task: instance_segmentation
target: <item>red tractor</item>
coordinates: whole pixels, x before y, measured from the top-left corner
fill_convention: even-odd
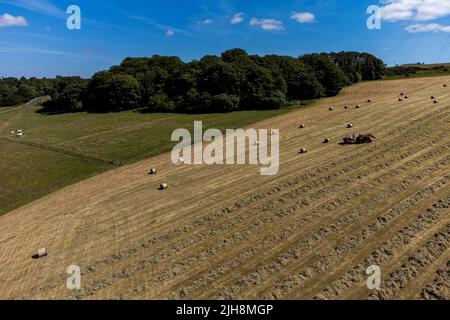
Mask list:
[[[361,133],[357,135],[354,134],[350,136],[351,135],[347,135],[347,136],[343,138],[343,140],[340,144],[344,145],[351,144],[359,144],[370,143],[376,138],[373,134],[369,133]]]

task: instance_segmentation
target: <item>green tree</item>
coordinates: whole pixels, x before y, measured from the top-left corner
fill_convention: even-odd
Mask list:
[[[293,57],[273,55],[269,55],[262,58],[260,63],[266,67],[281,75],[285,81],[287,86],[287,91],[286,95],[288,100],[299,100],[317,98],[324,94],[324,90],[314,73],[313,69],[302,61]]]
[[[339,93],[341,89],[345,86],[348,80],[343,70],[338,67],[329,57],[323,55],[317,54],[309,54],[301,57],[301,60],[307,64],[313,69],[315,73],[317,78],[324,88],[326,96],[333,96]]]
[[[113,74],[109,72],[101,72],[96,74],[88,84],[84,101],[88,110],[92,112],[116,112],[126,110],[136,109],[139,105],[141,98],[140,94],[141,90],[139,82],[132,75]]]
[[[283,107],[289,101],[295,101],[335,95],[346,85],[364,80],[380,79],[384,73],[384,65],[381,60],[367,53],[350,52],[312,54],[297,58],[275,55],[264,56],[250,55],[243,49],[232,49],[224,52],[219,56],[206,56],[197,61],[185,63],[178,57],[157,55],[147,58],[125,58],[120,65],[111,67],[110,70],[97,73],[89,80],[86,89],[82,84],[70,81],[64,85],[55,85],[41,79],[20,79],[10,78],[1,80],[7,86],[0,90],[3,100],[10,99],[12,92],[17,92],[20,85],[22,93],[19,97],[32,95],[26,86],[33,88],[38,95],[54,90],[52,95],[56,110],[65,110],[69,111],[86,109],[92,112],[105,112],[138,109],[148,112],[183,112],[192,113],[225,112],[247,109],[266,109]]]
[[[3,81],[0,81],[0,106],[12,106],[20,103],[21,101],[19,100],[17,95],[15,91]]]
[[[144,111],[151,112],[172,112],[176,111],[175,107],[175,103],[164,93],[158,93],[154,95],[153,95],[149,98],[147,102],[147,106]]]
[[[36,89],[32,86],[26,83],[21,83],[18,88],[17,93],[19,95],[19,99],[23,102],[25,102],[37,97],[38,95]]]
[[[239,95],[242,85],[245,80],[243,72],[238,68],[234,65],[218,61],[215,63],[210,63],[208,67],[201,73],[199,83],[199,90],[207,92],[212,95],[226,94],[235,95]]]
[[[211,110],[215,112],[230,112],[238,110],[240,101],[239,97],[231,95],[225,94],[220,94],[212,97],[209,101]]]
[[[87,81],[79,77],[57,77],[54,85],[54,89],[51,95],[51,100],[45,103],[43,108],[39,111],[42,113],[53,114],[84,111],[84,107],[82,101],[82,96],[83,96],[87,85]],[[47,83],[43,82],[42,91],[48,90]]]

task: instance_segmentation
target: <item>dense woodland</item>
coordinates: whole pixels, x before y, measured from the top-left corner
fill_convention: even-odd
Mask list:
[[[269,109],[280,108],[293,102],[337,95],[344,86],[364,80],[372,80],[381,79],[385,72],[384,63],[372,55],[365,53],[350,52],[309,54],[296,58],[287,56],[271,55],[264,56],[250,55],[241,49],[233,49],[216,56],[206,56],[199,60],[185,63],[178,57],[153,56],[149,58],[127,58],[119,65],[97,73],[90,79],[83,79],[79,77],[58,77],[54,79],[23,79],[8,78],[0,79],[0,106],[16,105],[37,96],[48,95],[52,97],[42,111],[49,113],[60,113],[86,111],[99,113],[129,110],[139,110],[145,112],[171,112],[194,113],[226,112],[250,109]]]
[[[53,94],[56,81],[55,79],[41,79],[33,78],[27,79],[23,78],[19,79],[11,77],[6,78],[0,78],[0,106],[12,106],[16,105],[21,104],[30,100],[37,97]]]

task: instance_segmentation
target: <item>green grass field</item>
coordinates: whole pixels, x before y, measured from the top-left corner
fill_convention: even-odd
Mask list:
[[[47,116],[37,113],[38,107],[24,107],[14,109],[0,108],[0,214],[3,214],[70,184],[113,168],[111,161],[117,160],[124,164],[135,162],[170,150],[175,143],[170,141],[172,131],[177,128],[185,128],[192,130],[194,120],[202,120],[205,127],[222,129],[243,127],[255,122],[290,111],[297,107],[291,107],[279,110],[257,111],[244,111],[225,114],[192,115],[170,114],[144,114],[133,112],[102,114],[77,113]],[[23,138],[11,137],[10,132],[21,128],[25,134]]]
[[[411,64],[402,65],[398,67],[387,68],[389,70],[398,70],[396,71],[405,74],[388,75],[386,79],[392,80],[409,78],[428,77],[445,76],[450,75],[450,63],[444,63],[442,64],[429,64],[425,65]]]

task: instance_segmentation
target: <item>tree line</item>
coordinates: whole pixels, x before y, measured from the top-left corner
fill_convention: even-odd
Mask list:
[[[344,86],[364,80],[374,80],[384,77],[385,67],[382,61],[370,54],[353,52],[309,54],[296,58],[288,56],[270,55],[263,56],[251,55],[241,49],[234,49],[223,52],[220,56],[206,56],[201,59],[186,63],[177,57],[155,55],[149,58],[125,58],[121,64],[97,73],[90,80],[77,77],[59,77],[53,80],[51,99],[45,107],[45,112],[58,113],[86,111],[99,113],[138,109],[144,112],[166,112],[199,113],[226,112],[253,109],[271,109],[280,108],[292,102],[337,95]]]
[[[27,79],[23,77],[19,79],[12,77],[0,79],[0,106],[13,106],[21,104],[30,100],[37,97],[49,95],[53,94],[54,90],[55,79],[41,79],[33,78]]]

